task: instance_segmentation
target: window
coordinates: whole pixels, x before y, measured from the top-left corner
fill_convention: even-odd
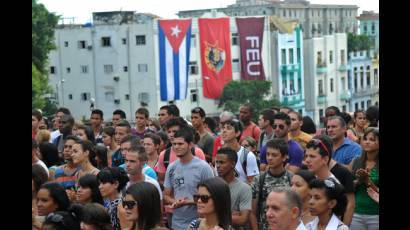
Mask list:
[[[196,74],[194,75],[198,74],[198,66],[196,61],[192,62],[190,62],[189,65],[190,74]]]
[[[286,17],[286,10],[283,10],[283,17]]]
[[[56,72],[56,67],[54,66],[50,66],[50,74],[55,74]]]
[[[123,38],[122,40],[122,44],[126,44],[126,38]]]
[[[324,110],[323,109],[319,109],[319,117],[322,123],[324,115]]]
[[[190,90],[191,94],[191,102],[197,102],[198,100],[198,90],[196,89],[192,89]]]
[[[81,99],[84,101],[88,101],[90,98],[90,93],[86,92],[82,92],[84,93],[81,93]]]
[[[319,80],[318,83],[318,92],[319,96],[324,96],[323,84],[323,80]]]
[[[358,83],[357,76],[357,72],[355,72],[354,75],[354,89],[356,93],[358,90]]]
[[[239,42],[238,33],[232,33],[232,45],[239,45]]]
[[[366,83],[368,84],[366,84],[369,89],[371,84],[370,71],[370,66],[367,66],[366,75]]]
[[[82,40],[80,41],[78,41],[78,48],[81,49],[85,49],[86,47],[86,41]]]
[[[342,107],[342,111],[345,112],[346,112],[346,105],[343,105]]]
[[[232,71],[235,72],[239,72],[239,59],[233,59],[232,62]]]
[[[359,104],[357,103],[355,103],[355,111],[359,110]]]
[[[316,28],[314,23],[312,23],[312,26],[311,31],[312,35],[316,32]]]
[[[125,100],[130,100],[130,95],[128,94],[125,95]]]
[[[146,43],[145,35],[137,35],[136,38],[136,45],[145,45]]]
[[[319,22],[318,26],[318,30],[317,30],[320,35],[322,29],[321,27],[321,24]]]
[[[281,64],[284,65],[286,64],[286,49],[282,49],[281,52]]]
[[[141,102],[148,103],[149,101],[149,94],[146,92],[142,92],[138,94],[138,100]]]
[[[345,51],[343,48],[341,51],[341,64],[343,64],[344,66],[345,62]]]
[[[301,57],[300,48],[297,48],[297,63],[300,63],[301,61]]]
[[[318,51],[317,54],[317,65],[322,65],[322,58],[321,55],[322,57],[322,52],[320,51]]]
[[[346,89],[345,84],[345,77],[342,77],[341,80],[341,86],[342,90],[345,90]]]
[[[192,47],[196,47],[196,35],[195,34],[191,34],[191,45]]]
[[[333,32],[333,25],[331,22],[329,25],[329,34],[332,34]]]
[[[378,83],[378,69],[374,69],[374,84],[377,85]]]
[[[105,100],[109,102],[114,102],[114,92],[110,91],[106,92],[105,93]]]
[[[147,64],[138,64],[138,72],[147,72]]]
[[[69,44],[68,41],[65,41],[64,44],[65,47],[68,47]]]
[[[82,65],[81,68],[82,73],[88,73],[88,66],[86,65]]]
[[[372,34],[375,34],[375,24],[376,23],[372,22],[371,31]]]
[[[123,70],[124,72],[128,72],[128,67],[127,66],[123,66]]]
[[[333,51],[329,51],[329,62],[330,64],[333,63]]]
[[[110,47],[111,46],[110,37],[102,37],[102,46],[105,47]]]
[[[365,101],[362,101],[361,104],[361,109],[365,109]]]
[[[71,100],[73,99],[73,95],[71,94],[68,95],[70,101]]]
[[[363,28],[363,33],[365,33],[366,35],[367,31],[367,25],[365,22]]]
[[[107,73],[112,73],[113,71],[113,65],[104,65],[104,72]]]
[[[371,105],[371,100],[367,100],[367,107],[368,109]]]
[[[330,92],[331,92],[335,91],[333,89],[333,84],[334,86],[333,82],[334,84],[333,79],[330,79]]]
[[[360,85],[363,90],[364,87],[364,73],[362,72],[360,72]]]
[[[289,51],[289,64],[293,64],[294,63],[293,56],[293,48],[290,48]]]
[[[66,68],[67,73],[70,73],[71,72],[71,68],[69,67]]]

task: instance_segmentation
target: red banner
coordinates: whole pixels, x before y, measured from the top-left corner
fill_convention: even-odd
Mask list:
[[[232,80],[231,52],[229,18],[225,18],[209,19],[199,18],[198,21],[199,26],[201,59],[203,91],[204,97],[215,99],[220,98],[225,85]]]
[[[240,40],[241,58],[241,78],[244,80],[265,80],[265,78],[262,60],[262,51],[261,53],[262,46],[264,27],[264,17],[258,18],[236,18],[236,21]]]

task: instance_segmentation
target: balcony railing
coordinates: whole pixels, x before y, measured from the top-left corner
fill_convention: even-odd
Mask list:
[[[288,65],[281,65],[281,72],[284,74],[292,72],[295,72],[299,70],[299,65],[297,64],[290,64]]]
[[[321,64],[317,64],[316,69],[316,73],[318,74],[322,74],[327,72],[327,68],[325,63],[319,63]]]
[[[319,95],[317,98],[317,103],[320,104],[324,104],[326,101],[326,95]]]
[[[303,101],[301,95],[297,96],[285,96],[282,102],[282,104],[286,106],[290,106],[293,105],[298,104]]]
[[[350,100],[352,96],[350,92],[348,91],[342,91],[341,95],[340,93],[340,99],[342,100],[346,100],[344,101]]]
[[[341,64],[338,69],[338,71],[343,72],[347,71],[347,66],[345,64]]]

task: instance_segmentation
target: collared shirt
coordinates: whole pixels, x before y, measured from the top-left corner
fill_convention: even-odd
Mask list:
[[[333,214],[325,229],[326,230],[349,230],[349,228],[338,219],[336,215]],[[307,223],[305,227],[306,227],[307,230],[318,230],[319,219],[317,216],[316,218],[311,221],[312,222]]]
[[[296,229],[294,230],[307,230],[305,226],[301,220],[300,222]]]
[[[356,157],[361,155],[362,149],[359,144],[356,143],[347,138],[344,138],[344,140],[343,144],[336,149],[332,155],[332,158],[336,161],[341,164],[347,165]]]

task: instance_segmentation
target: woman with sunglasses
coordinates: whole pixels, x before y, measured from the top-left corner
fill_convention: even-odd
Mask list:
[[[309,210],[309,206],[310,192],[309,183],[316,178],[314,174],[314,173],[311,172],[307,170],[300,170],[300,171],[293,175],[292,179],[291,180],[291,189],[294,191],[298,193],[302,200],[303,204],[303,209],[301,215],[301,219],[303,223],[303,224],[307,224],[315,218],[315,216],[312,216]]]
[[[146,182],[139,182],[128,187],[122,200],[122,204],[126,212],[125,219],[133,224],[129,230],[149,230],[160,226],[162,214],[161,213],[160,197],[159,193],[157,189],[153,184]]]
[[[198,214],[205,218],[199,218],[192,221],[188,227],[187,225],[187,230],[211,229],[212,230],[233,230],[232,226],[231,211],[231,203],[230,192],[228,184],[222,179],[218,177],[214,177],[206,180],[198,185],[198,192],[193,197],[196,204],[197,204]]]
[[[94,203],[98,203],[102,205],[103,203],[103,199],[99,190],[99,184],[96,176],[89,174],[87,174],[79,179],[78,188],[76,192],[76,201],[81,204]]]
[[[317,216],[310,222],[305,225],[308,230],[317,230],[321,229],[332,230],[349,230],[349,227],[342,222],[337,216],[341,216],[345,211],[347,203],[347,198],[345,194],[343,186],[338,183],[332,179],[321,180],[319,179],[314,179],[309,183],[310,193],[311,197],[309,201],[309,209],[312,216]]]
[[[120,192],[124,187],[128,181],[128,177],[126,173],[123,169],[116,167],[111,168],[107,167],[99,172],[97,176],[97,179],[99,183],[99,189],[102,196],[105,200],[104,207],[108,210],[114,230],[121,230],[120,223],[118,216],[118,210],[117,206],[121,201],[121,196]]]
[[[355,177],[355,181],[354,182],[356,186],[355,195],[355,208],[351,225],[352,229],[379,229],[379,204],[372,197],[376,192],[378,195],[379,177],[379,130],[376,128],[368,128],[364,134],[361,144],[363,151],[361,155],[353,160],[350,166]]]

